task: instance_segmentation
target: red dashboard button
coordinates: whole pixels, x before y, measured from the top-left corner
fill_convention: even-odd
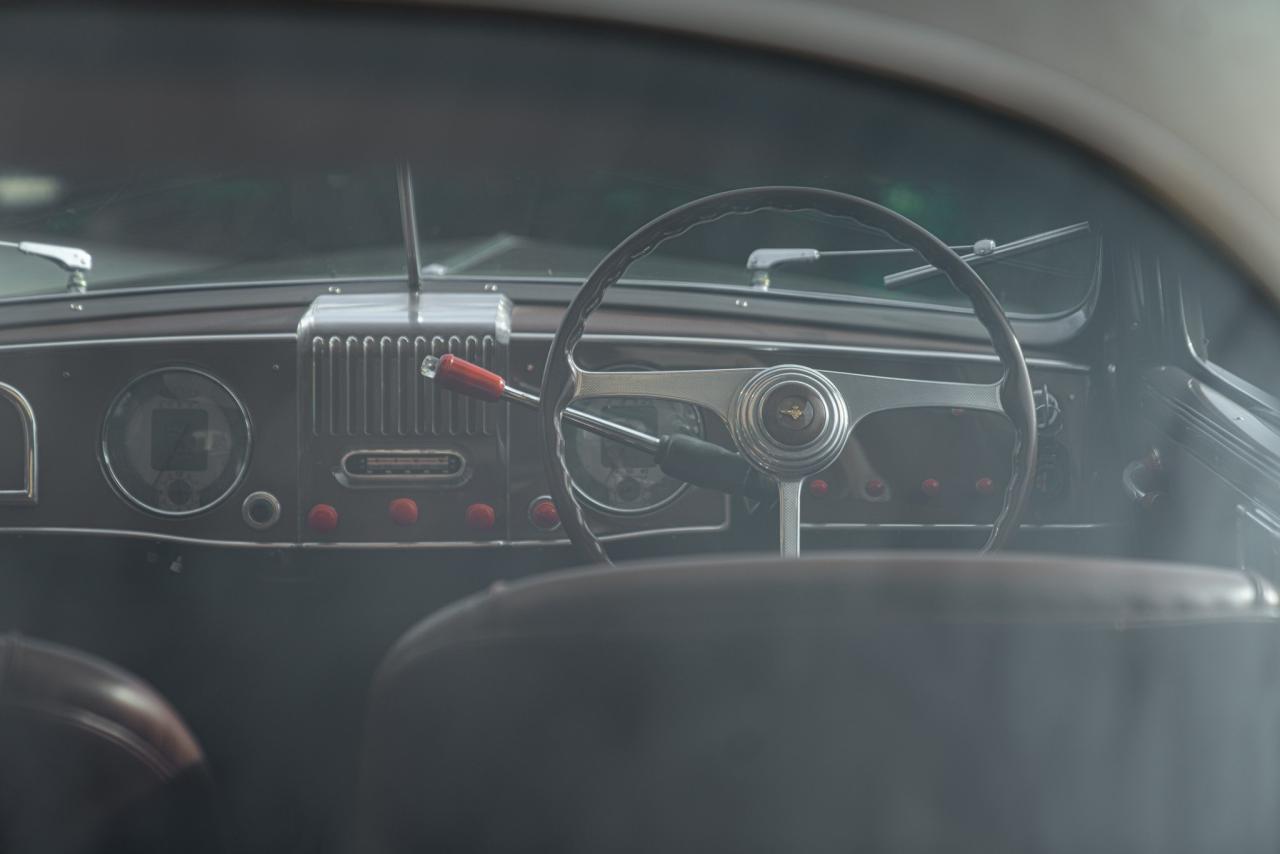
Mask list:
[[[929,478],[923,481],[921,485],[921,491],[927,496],[934,497],[940,494],[941,490],[941,484],[937,479]]]
[[[466,508],[465,515],[465,522],[468,528],[476,532],[488,531],[494,528],[496,523],[496,512],[493,507],[485,503],[473,503]]]
[[[309,529],[318,533],[326,533],[334,531],[338,527],[339,515],[335,507],[327,504],[316,504],[308,511],[306,523]]]
[[[877,479],[872,479],[867,481],[864,487],[866,493],[869,497],[876,498],[883,496],[887,488],[883,480]]]
[[[808,490],[811,496],[818,498],[826,496],[830,489],[829,484],[825,479],[816,478],[809,481],[808,486]]]
[[[993,479],[989,477],[980,477],[975,483],[975,491],[982,495],[989,495],[994,492],[995,486]]]
[[[529,510],[529,518],[533,525],[539,529],[547,531],[554,530],[560,526],[561,522],[558,511],[555,505],[550,499],[542,498],[534,501]]]
[[[389,503],[388,512],[390,519],[396,524],[402,526],[410,526],[417,523],[419,516],[419,509],[415,500],[408,498],[396,498]]]

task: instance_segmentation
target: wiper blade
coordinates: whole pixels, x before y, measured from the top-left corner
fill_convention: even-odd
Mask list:
[[[767,290],[770,285],[770,270],[782,263],[812,263],[824,258],[839,257],[867,257],[918,254],[915,250],[906,247],[848,250],[821,250],[814,248],[764,248],[753,250],[746,263],[754,289]],[[1022,238],[1005,244],[999,244],[991,238],[980,239],[971,245],[949,246],[953,251],[965,253],[960,258],[971,265],[1004,259],[1090,231],[1090,223],[1085,221]],[[928,278],[937,273],[937,268],[927,264],[888,274],[883,280],[886,289],[894,290]]]
[[[77,248],[27,241],[18,242],[0,241],[0,247],[16,249],[23,253],[51,261],[69,273],[68,290],[81,293],[86,290],[87,284],[84,274],[92,269],[92,257],[87,251]]]
[[[961,256],[961,259],[972,266],[983,263],[1004,259],[1051,244],[1059,242],[1079,234],[1086,233],[1090,230],[1090,223],[1086,221],[1031,235],[996,247],[993,240],[989,251],[981,252],[974,251]],[[938,272],[935,266],[926,264],[887,275],[882,279],[887,290],[895,290],[919,281],[927,279]]]

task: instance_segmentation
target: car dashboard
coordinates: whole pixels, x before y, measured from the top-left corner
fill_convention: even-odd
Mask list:
[[[554,307],[516,301],[492,283],[415,296],[371,285],[357,293],[321,293],[306,305],[214,312],[177,312],[139,319],[89,319],[13,331],[0,345],[0,370],[11,402],[3,463],[11,498],[0,507],[0,530],[9,533],[103,534],[221,546],[284,549],[383,548],[525,549],[566,544],[547,485],[537,412],[505,403],[482,403],[433,386],[418,370],[425,356],[454,353],[500,373],[514,386],[537,392],[558,313]],[[837,463],[807,481],[802,523],[814,544],[847,545],[894,535],[951,541],[988,530],[1000,507],[1009,472],[1012,430],[1002,415],[953,409],[922,408],[879,413],[860,423]],[[745,367],[797,363],[813,367],[921,379],[991,382],[1002,373],[996,357],[979,345],[831,330],[768,319],[673,318],[655,312],[605,310],[579,348],[579,362],[592,369]],[[746,534],[772,518],[752,502],[671,480],[642,454],[570,427],[566,458],[591,525],[606,541],[645,538],[662,551],[679,551],[690,538],[712,539],[719,548],[752,547]],[[1092,532],[1108,527],[1110,490],[1101,487],[1100,418],[1093,366],[1049,353],[1027,358],[1036,392],[1041,452],[1024,526],[1028,533]],[[715,416],[680,401],[627,398],[586,403],[599,414],[655,432],[685,432],[731,447],[727,429]]]

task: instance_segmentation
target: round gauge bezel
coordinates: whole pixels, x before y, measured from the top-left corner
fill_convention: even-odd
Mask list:
[[[247,475],[253,447],[253,426],[248,410],[238,395],[220,378],[205,370],[185,365],[171,365],[148,370],[133,377],[113,396],[103,415],[100,431],[99,462],[105,476],[114,491],[129,504],[150,514],[168,518],[184,518],[206,513],[224,502],[240,487]],[[243,424],[245,440],[243,453],[234,477],[224,491],[215,498],[197,507],[183,510],[171,510],[155,506],[134,495],[122,482],[112,463],[108,432],[111,415],[123,398],[140,383],[153,376],[171,373],[186,373],[195,375],[212,383],[226,393],[235,406]]]
[[[614,507],[588,494],[573,481],[571,473],[570,478],[575,492],[583,502],[599,512],[615,516],[639,516],[653,513],[668,506],[689,490],[691,484],[683,482],[667,497],[651,505],[631,509]],[[629,395],[628,398],[645,399],[681,406],[689,406],[692,410],[699,429],[698,436],[705,439],[706,433],[706,424],[700,407],[690,403],[662,398],[647,398],[643,395]],[[603,369],[609,371],[628,371],[655,370],[654,366],[639,364],[616,364]],[[586,400],[605,400],[609,398],[591,398]],[[578,432],[588,433],[581,428],[575,428]]]

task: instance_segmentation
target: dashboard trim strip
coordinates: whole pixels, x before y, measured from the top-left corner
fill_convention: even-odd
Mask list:
[[[264,542],[210,539],[123,529],[63,527],[15,526],[0,528],[0,535],[73,535],[118,537],[215,547],[291,550],[427,549],[514,548],[561,546],[570,546],[568,538],[533,540],[441,541],[406,542]],[[657,529],[602,535],[601,540],[610,541],[637,539],[650,536],[723,532],[728,526],[727,522],[719,525]]]
[[[887,348],[859,345],[825,344],[807,342],[742,339],[690,336],[654,336],[623,334],[588,333],[582,339],[588,343],[629,344],[645,343],[690,346],[733,347],[751,350],[774,351],[792,350],[918,360],[957,361],[998,364],[999,360],[994,354],[903,348]],[[270,342],[297,342],[297,333],[236,333],[87,339],[0,344],[0,352],[97,346],[142,345],[255,341]],[[1032,356],[1027,358],[1028,364],[1034,367],[1084,373],[1090,370],[1089,365],[1063,360]],[[511,332],[512,340],[551,340],[554,334],[541,332]]]
[[[622,334],[586,333],[582,339],[584,343],[625,344],[644,343],[695,346],[731,347],[752,350],[775,351],[795,350],[828,353],[844,353],[879,357],[945,361],[965,361],[999,365],[999,358],[993,354],[899,348],[883,348],[859,345],[822,344],[807,342],[792,342],[688,336],[654,336]],[[1081,373],[1089,373],[1089,365],[1040,357],[1027,357],[1028,366]],[[554,334],[537,332],[513,332],[512,340],[551,340]]]
[[[0,352],[102,346],[232,342],[255,341],[296,342],[297,337],[295,333],[229,333],[227,334],[202,334],[167,336],[128,337],[95,339],[70,339],[64,340],[0,344]]]
[[[29,535],[33,534],[119,537],[213,547],[273,549],[278,550],[345,550],[515,548],[569,546],[568,539],[425,542],[318,543],[266,542],[216,540],[130,530],[65,527],[0,527],[0,535]],[[803,529],[838,529],[902,531],[928,530],[951,531],[982,531],[991,529],[989,524],[949,523],[805,523]],[[604,541],[628,540],[657,535],[714,533],[726,530],[726,525],[640,531],[601,536]],[[1021,531],[1084,531],[1124,527],[1118,523],[1052,523],[1020,526]]]
[[[848,530],[871,531],[917,531],[926,530],[989,531],[993,525],[985,523],[818,523],[809,522],[801,524],[803,530]],[[1093,530],[1124,527],[1119,523],[1111,522],[1088,522],[1084,523],[1060,523],[1024,524],[1019,526],[1017,530],[1048,531]]]

